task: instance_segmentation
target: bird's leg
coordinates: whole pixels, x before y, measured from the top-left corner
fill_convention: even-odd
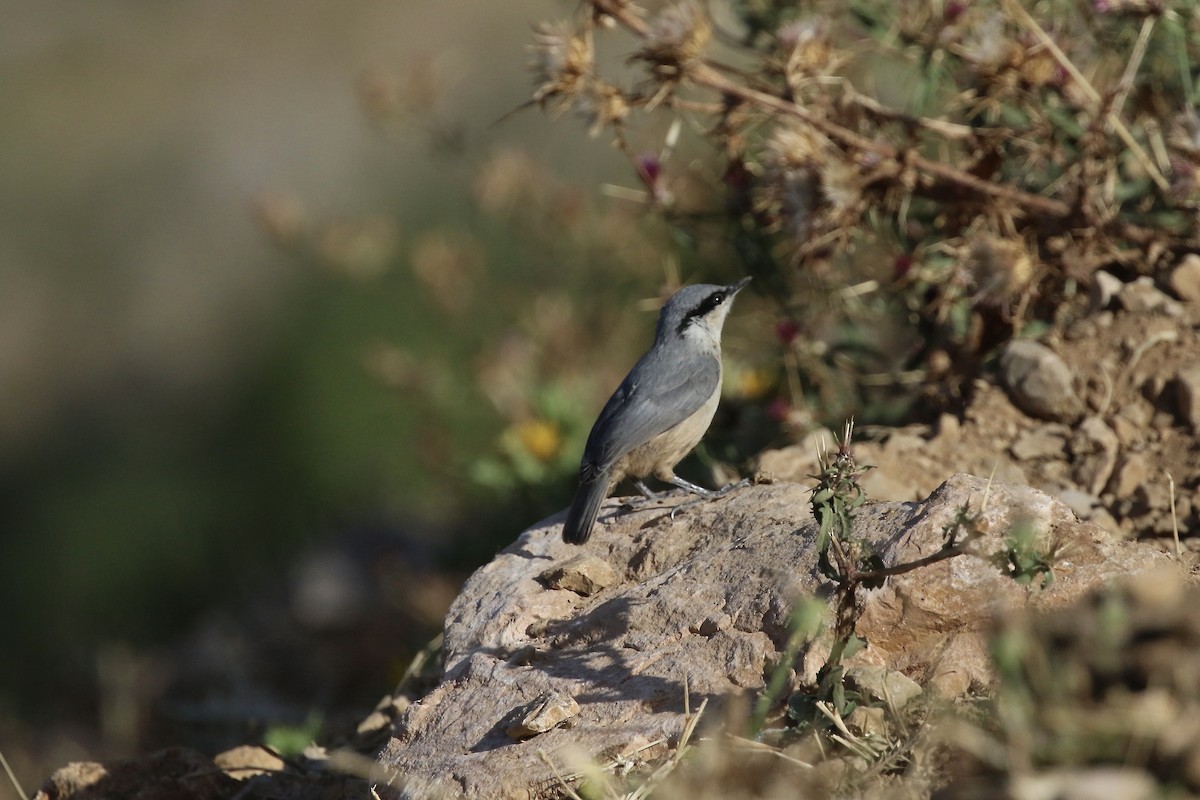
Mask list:
[[[660,492],[656,492],[652,490],[646,485],[642,479],[632,479],[632,482],[642,498],[631,498],[625,501],[622,505],[624,509],[632,511],[635,507],[635,504],[640,504],[643,500],[648,501],[654,501],[663,498],[667,493],[666,491]]]
[[[640,479],[634,479],[633,482],[639,492],[645,499],[654,500],[661,498],[667,492],[656,492],[652,490]]]
[[[748,478],[737,482],[729,484],[717,490],[710,490],[699,486],[676,476],[672,475],[668,482],[700,497],[695,498],[676,505],[671,512],[670,517],[673,521],[677,513],[700,503],[707,499],[714,499],[725,495],[732,491],[749,486],[751,482]]]
[[[705,498],[712,498],[722,496],[736,489],[747,487],[751,483],[749,479],[743,479],[737,482],[731,483],[717,490],[710,490],[692,483],[676,476],[672,475],[668,480],[672,484],[689,492]]]

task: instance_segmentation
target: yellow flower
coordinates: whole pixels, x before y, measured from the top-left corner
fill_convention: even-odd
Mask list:
[[[540,419],[532,419],[516,423],[510,430],[523,449],[539,461],[548,462],[556,457],[562,446],[564,438],[557,424],[551,421]]]

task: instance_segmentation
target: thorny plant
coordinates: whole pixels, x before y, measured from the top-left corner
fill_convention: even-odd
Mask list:
[[[868,697],[846,686],[844,662],[868,644],[856,631],[860,610],[858,589],[880,587],[886,578],[909,572],[974,551],[973,546],[986,532],[982,517],[988,501],[985,495],[982,510],[974,513],[967,502],[943,528],[943,545],[938,551],[919,559],[888,566],[867,541],[854,533],[854,514],[868,499],[859,481],[869,468],[856,464],[852,452],[853,420],[846,423],[835,452],[821,451],[818,455],[819,470],[810,503],[818,524],[819,569],[833,582],[834,621],[833,642],[828,659],[818,672],[816,688],[798,690],[787,701],[788,716],[799,729],[828,727],[833,721],[847,716],[859,705],[869,702]],[[1043,589],[1052,582],[1055,547],[1044,552],[1038,548],[1035,526],[1022,521],[1006,536],[1006,548],[993,556],[992,561],[1020,584],[1027,585],[1039,577]],[[780,662],[757,706],[754,721],[759,730],[768,711],[781,695],[787,671],[802,647],[819,633],[821,612],[802,602],[793,613],[791,633]]]
[[[851,377],[856,395],[918,382],[929,399],[957,403],[993,347],[1033,325],[1057,322],[1076,288],[1099,270],[1161,277],[1185,254],[1200,251],[1200,119],[1195,110],[1200,69],[1200,5],[1194,0],[1053,0],[1027,5],[1014,0],[791,1],[737,0],[717,13],[696,0],[653,4],[649,11],[626,0],[590,0],[578,21],[540,24],[533,43],[534,103],[551,112],[573,111],[628,155],[647,206],[663,214],[699,246],[734,255],[778,303],[791,403],[803,374],[827,413],[841,398],[832,386]],[[869,312],[909,327],[908,336],[864,337],[853,318]],[[708,141],[708,157],[673,141],[681,123]],[[619,61],[600,52],[602,39],[621,49],[639,77],[605,66]],[[688,165],[667,163],[675,152],[688,152]]]

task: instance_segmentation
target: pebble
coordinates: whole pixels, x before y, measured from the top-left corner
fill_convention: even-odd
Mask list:
[[[1079,519],[1089,519],[1098,504],[1098,498],[1094,495],[1079,489],[1069,488],[1061,490],[1058,494],[1059,499],[1068,506]]]
[[[1074,475],[1077,483],[1093,495],[1098,495],[1106,485],[1113,473],[1119,450],[1119,441],[1115,433],[1100,417],[1092,416],[1081,422],[1071,442],[1071,449],[1076,461]]]
[[[1176,401],[1181,421],[1191,426],[1193,432],[1200,432],[1200,362],[1182,369],[1175,378]]]
[[[1072,375],[1064,361],[1048,347],[1030,340],[1015,340],[1008,343],[1000,359],[1001,379],[1014,404],[1030,415],[1055,421],[1072,422],[1082,414],[1083,405],[1073,386]]]
[[[1060,432],[1053,430],[1052,426],[1045,426],[1023,434],[1011,447],[1010,451],[1014,458],[1020,461],[1029,461],[1034,459],[1061,456],[1065,448],[1065,438]]]
[[[1135,423],[1122,414],[1118,414],[1111,422],[1114,431],[1122,448],[1128,448],[1139,445],[1144,441],[1144,435],[1141,428]]]
[[[578,703],[570,696],[562,692],[550,690],[540,695],[521,710],[522,714],[518,719],[507,727],[506,732],[509,737],[517,739],[528,738],[550,730],[577,715],[580,710]]]
[[[1173,270],[1168,279],[1168,286],[1181,300],[1191,303],[1200,303],[1200,255],[1192,253],[1185,256]]]
[[[1152,278],[1143,275],[1133,282],[1125,285],[1117,295],[1118,302],[1127,311],[1134,313],[1144,313],[1148,312],[1163,313],[1169,316],[1179,316],[1183,313],[1181,305],[1156,287]]]
[[[944,413],[940,415],[937,424],[937,437],[947,441],[956,439],[961,430],[961,423],[956,415],[948,413]]]
[[[897,709],[904,707],[908,702],[923,692],[921,685],[901,672],[876,665],[858,665],[846,669],[846,679],[873,699],[890,703]]]
[[[890,436],[887,441],[887,445],[892,451],[901,453],[909,451],[920,450],[926,446],[926,440],[919,436],[909,433],[897,433]]]
[[[1138,488],[1145,483],[1151,471],[1144,455],[1140,453],[1127,453],[1121,457],[1108,484],[1108,489],[1117,499],[1125,499],[1131,497]]]
[[[1107,309],[1112,303],[1123,287],[1123,283],[1116,277],[1104,271],[1096,271],[1093,276],[1093,282],[1090,288],[1089,297],[1092,310],[1097,311]]]
[[[565,562],[545,570],[538,578],[549,588],[570,590],[582,596],[590,596],[615,583],[617,579],[615,572],[609,564],[596,556],[584,553],[571,558]]]

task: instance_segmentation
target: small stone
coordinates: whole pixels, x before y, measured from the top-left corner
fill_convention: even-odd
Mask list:
[[[1136,505],[1147,511],[1165,511],[1169,508],[1170,502],[1169,489],[1165,477],[1159,482],[1152,481],[1141,484],[1135,492],[1134,500]],[[1168,514],[1166,521],[1169,527],[1170,523]]]
[[[1115,537],[1122,538],[1126,535],[1121,526],[1112,515],[1109,511],[1102,507],[1094,509],[1089,520]]]
[[[1117,296],[1118,301],[1125,310],[1134,313],[1162,313],[1172,316],[1178,316],[1182,313],[1182,309],[1178,302],[1174,300],[1156,287],[1152,278],[1148,276],[1142,276],[1131,283],[1124,285]]]
[[[1123,287],[1123,283],[1116,277],[1104,271],[1098,271],[1093,274],[1093,282],[1090,288],[1089,297],[1092,311],[1107,310]]]
[[[1178,298],[1188,303],[1200,303],[1200,254],[1187,254],[1172,271],[1168,279],[1168,285]]]
[[[1032,416],[1055,421],[1072,422],[1082,414],[1083,406],[1073,386],[1071,372],[1063,360],[1049,348],[1030,340],[1013,340],[1006,346],[1000,360],[1001,379],[1015,405]]]
[[[242,745],[223,752],[213,757],[214,765],[236,780],[245,780],[258,775],[276,773],[284,770],[286,765],[278,755],[262,746],[254,745]]]
[[[1074,475],[1077,482],[1092,495],[1099,495],[1108,482],[1114,470],[1119,449],[1119,441],[1116,435],[1100,417],[1092,416],[1084,420],[1079,426],[1071,442],[1071,449],[1076,461]]]
[[[1127,453],[1121,457],[1117,464],[1112,477],[1108,484],[1108,489],[1117,499],[1125,499],[1131,497],[1138,487],[1142,485],[1148,480],[1150,471],[1145,456],[1139,453]]]
[[[846,719],[847,724],[858,731],[860,735],[868,735],[887,736],[888,732],[887,717],[885,709],[880,707],[857,706]]]
[[[1063,456],[1066,444],[1065,437],[1056,431],[1049,430],[1047,426],[1026,433],[1013,444],[1010,451],[1014,458],[1020,461],[1028,461],[1036,459]]]
[[[1058,492],[1059,499],[1068,506],[1077,517],[1085,520],[1091,518],[1098,503],[1098,498],[1094,495],[1078,489],[1070,488]]]
[[[1118,414],[1111,421],[1112,428],[1116,434],[1121,447],[1125,449],[1137,446],[1143,443],[1144,439],[1143,431],[1138,425],[1122,414]]]
[[[903,707],[911,700],[921,694],[923,690],[920,684],[898,671],[875,665],[852,666],[846,670],[846,678],[865,694],[873,699],[893,704],[898,709]]]
[[[713,636],[722,631],[729,630],[732,626],[732,617],[725,612],[714,617],[708,617],[693,630],[701,636],[709,637]]]
[[[570,696],[562,692],[551,690],[544,692],[518,711],[518,720],[506,728],[506,734],[512,738],[520,739],[532,737],[550,730],[577,715],[580,709],[578,703]]]
[[[590,596],[617,582],[616,573],[609,564],[597,556],[587,553],[574,556],[563,563],[550,568],[541,573],[538,579],[549,588],[570,590],[582,596]]]
[[[1104,766],[1054,769],[1017,775],[1012,778],[1006,796],[1014,800],[1045,800],[1052,798],[1059,800],[1150,800],[1158,795],[1158,786],[1153,777],[1144,770],[1132,767]]]
[[[956,415],[948,413],[944,413],[939,416],[937,424],[937,437],[949,441],[957,438],[961,430],[961,423]]]
[[[1181,370],[1175,378],[1176,399],[1180,419],[1191,426],[1194,432],[1200,432],[1200,362]]]
[[[901,478],[882,469],[871,469],[859,481],[861,487],[868,497],[873,500],[888,501],[909,501],[914,500],[918,493],[913,483],[907,477]]]
[[[1075,321],[1066,327],[1062,334],[1065,341],[1072,342],[1092,338],[1096,335],[1096,327],[1090,318],[1084,318]]]
[[[356,726],[356,734],[364,737],[378,732],[382,730],[390,724],[391,718],[382,712],[378,711],[374,711]]]
[[[896,453],[900,453],[923,449],[926,445],[926,439],[914,434],[901,432],[891,435],[887,440],[886,444],[889,449]]]

